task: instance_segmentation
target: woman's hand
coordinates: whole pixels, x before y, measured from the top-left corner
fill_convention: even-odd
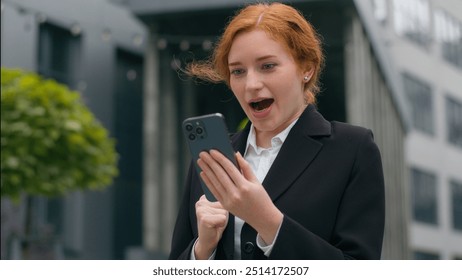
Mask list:
[[[237,163],[241,170],[239,171],[234,164],[219,152],[211,149],[210,153],[202,152],[198,161],[198,163],[202,171],[200,175],[209,189],[223,206],[227,210],[245,221],[256,230],[267,244],[272,244],[275,236],[284,216],[274,204],[266,191],[256,177],[247,161],[238,152],[236,155]]]
[[[195,246],[195,255],[196,259],[208,259],[212,254],[221,238],[228,221],[229,216],[228,211],[224,209],[220,202],[211,202],[206,199],[204,194],[195,204],[198,227],[198,240]]]

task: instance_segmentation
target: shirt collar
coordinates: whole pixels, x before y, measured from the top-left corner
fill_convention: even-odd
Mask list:
[[[287,137],[290,131],[297,121],[299,119],[295,119],[291,124],[278,134],[271,139],[271,148],[262,148],[257,146],[256,141],[256,135],[254,127],[252,123],[250,129],[249,134],[247,140],[246,149],[244,154],[245,156],[248,152],[249,148],[253,149],[256,154],[259,155],[263,150],[272,149],[282,145]]]

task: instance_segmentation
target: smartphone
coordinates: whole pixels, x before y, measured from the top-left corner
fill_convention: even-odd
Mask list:
[[[225,156],[236,166],[237,166],[234,149],[232,147],[231,142],[223,115],[219,113],[188,118],[182,122],[182,129],[190,150],[198,175],[201,171],[200,167],[196,164],[199,158],[199,153],[213,149],[220,151]],[[204,183],[200,177],[200,179],[203,191],[209,201],[216,201],[216,199]]]

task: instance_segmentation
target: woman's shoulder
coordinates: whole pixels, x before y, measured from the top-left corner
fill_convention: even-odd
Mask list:
[[[331,124],[332,128],[332,132],[331,139],[338,143],[349,143],[355,146],[359,145],[361,146],[365,144],[368,145],[375,145],[373,133],[371,129],[356,125],[349,124],[344,122],[332,121]]]
[[[344,136],[357,137],[364,137],[364,135],[371,135],[372,133],[371,129],[360,126],[338,121],[331,121],[332,129],[332,133],[335,134]]]

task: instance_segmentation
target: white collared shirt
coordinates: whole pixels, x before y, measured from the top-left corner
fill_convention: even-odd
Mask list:
[[[280,150],[290,131],[297,121],[299,119],[296,119],[285,129],[271,139],[271,147],[265,148],[258,147],[256,143],[256,135],[254,127],[252,123],[247,140],[246,149],[244,155],[245,160],[249,163],[255,175],[261,183],[262,183],[274,161]],[[234,233],[234,245],[235,259],[241,259],[241,232],[245,221],[236,216],[235,218]],[[274,240],[276,240],[279,233],[280,225],[272,244],[266,244],[258,233],[257,235],[256,242],[258,247],[264,252],[265,256],[269,257],[274,244]],[[191,255],[191,259],[195,260],[194,251],[195,243]],[[215,256],[215,251],[214,251],[209,259],[213,259]]]
[[[298,119],[292,122],[288,127],[271,139],[271,147],[265,148],[258,147],[256,143],[256,137],[254,125],[251,126],[247,141],[244,157],[249,164],[260,183],[262,183],[274,161],[290,131]],[[241,259],[240,251],[241,241],[241,231],[244,224],[244,221],[238,217],[235,217],[234,239],[235,253],[235,259]],[[258,247],[264,252],[265,256],[269,256],[273,247],[274,242],[271,244],[266,244],[258,233],[256,242]],[[279,232],[279,228],[277,233],[274,240],[276,239]]]

